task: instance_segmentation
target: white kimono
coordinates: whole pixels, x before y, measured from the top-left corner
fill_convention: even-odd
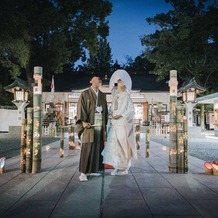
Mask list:
[[[108,164],[118,169],[124,170],[128,170],[131,164],[131,158],[137,159],[137,153],[135,137],[134,126],[133,122],[134,112],[134,106],[129,94],[127,91],[117,94],[113,97],[112,104],[109,113],[113,116],[118,115],[122,115],[122,118],[116,119],[108,120],[107,131],[107,142],[105,147],[102,153],[103,157],[103,163]]]

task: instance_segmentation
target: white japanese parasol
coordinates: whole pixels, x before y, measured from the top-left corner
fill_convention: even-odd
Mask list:
[[[118,80],[121,79],[125,85],[128,90],[130,91],[132,87],[132,81],[130,75],[127,73],[128,72],[122,69],[118,69],[120,70],[116,70],[112,75],[110,79],[109,86],[110,89],[112,90],[114,86],[115,82],[116,84]]]

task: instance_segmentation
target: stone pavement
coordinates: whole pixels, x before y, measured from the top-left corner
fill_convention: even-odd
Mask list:
[[[128,175],[120,176],[110,176],[111,169],[106,169],[103,177],[89,177],[89,182],[80,182],[79,179],[78,165],[80,150],[68,150],[66,144],[64,158],[59,158],[59,142],[50,143],[50,150],[46,150],[45,145],[42,149],[42,168],[40,173],[34,174],[20,174],[19,165],[19,156],[11,158],[6,161],[6,172],[0,175],[0,217],[17,218],[35,218],[33,217],[42,218],[52,217],[67,218],[95,218],[99,217],[110,218],[136,218],[153,217],[157,218],[164,217],[218,217],[218,176],[208,175],[204,174],[204,161],[193,157],[189,156],[189,172],[185,174],[170,174],[168,168],[168,147],[165,151],[162,145],[151,141],[150,148],[150,157],[145,159],[145,136],[141,133],[141,142],[142,146],[138,152],[138,159],[131,162],[132,166]]]

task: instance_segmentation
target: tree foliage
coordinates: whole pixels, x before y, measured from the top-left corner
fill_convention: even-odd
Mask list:
[[[98,44],[97,48],[97,52],[95,54],[91,54],[87,62],[82,68],[82,70],[88,72],[93,73],[93,72],[97,73],[102,76],[108,75],[110,72],[110,71],[112,64],[112,58],[111,49],[109,44],[105,38],[100,38]]]
[[[172,68],[178,70],[178,75],[182,80],[186,80],[194,76],[200,84],[212,90],[217,90],[218,82],[213,79],[218,77],[218,57],[217,53],[218,49],[218,6],[215,0],[214,1],[204,0],[186,0],[182,1],[176,0],[166,0],[166,2],[171,4],[175,10],[169,10],[165,15],[164,13],[158,14],[152,18],[146,18],[147,22],[157,25],[158,29],[154,34],[146,35],[142,38],[142,43],[146,48],[145,54],[149,61],[155,64],[155,72],[159,77],[161,79],[169,76],[169,72]]]
[[[64,69],[71,69],[76,61],[82,57],[85,61],[87,54],[95,55],[97,51],[98,41],[99,37],[106,37],[109,32],[108,22],[104,19],[111,13],[112,4],[106,0],[29,0],[0,0],[0,26],[1,30],[0,35],[0,67],[4,72],[8,72],[12,78],[20,76],[31,82],[34,66],[43,66],[43,77],[46,82],[46,78],[50,79],[52,74],[57,73],[62,73]],[[1,75],[3,81],[9,75]]]
[[[146,55],[142,54],[133,59],[132,58],[132,57],[127,56],[126,58],[127,62],[126,63],[123,67],[127,72],[137,74],[148,74],[154,71],[155,65],[150,62],[145,56]]]

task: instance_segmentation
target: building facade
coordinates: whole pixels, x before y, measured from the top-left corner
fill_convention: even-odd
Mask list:
[[[142,124],[147,122],[150,124],[154,124],[158,123],[169,122],[168,118],[169,106],[169,91],[150,91],[132,90],[130,93],[132,99],[135,107],[135,116],[134,118],[136,123]],[[68,123],[73,123],[77,112],[77,103],[80,96],[81,92],[86,89],[80,89],[78,90],[72,90],[72,92],[55,92],[54,94],[50,92],[43,92],[42,96],[42,100],[43,114],[44,115],[48,112],[52,102],[54,106],[55,111],[62,112],[66,118]],[[104,85],[99,89],[107,95],[108,108],[110,106],[112,99],[111,93],[108,85]]]

